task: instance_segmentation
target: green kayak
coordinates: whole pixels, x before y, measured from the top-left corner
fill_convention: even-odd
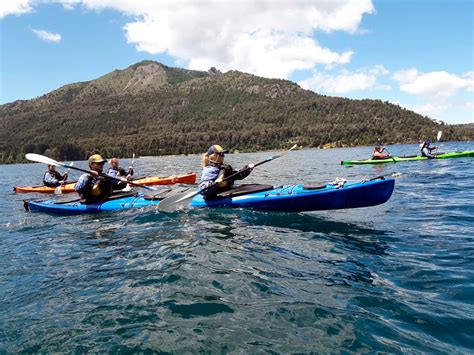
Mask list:
[[[411,161],[429,160],[430,158],[419,156],[413,155],[415,156],[409,156],[393,157],[385,159],[381,159],[375,160],[371,159],[361,160],[345,161],[341,161],[341,165],[348,165],[371,164],[394,163],[398,162]],[[470,157],[474,157],[474,150],[470,151],[458,152],[442,153],[438,154],[435,159],[458,158]]]

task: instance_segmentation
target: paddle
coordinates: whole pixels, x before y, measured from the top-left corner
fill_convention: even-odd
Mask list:
[[[380,139],[381,138],[377,138],[377,143],[381,146],[382,146],[385,151],[386,151],[389,156],[387,159],[392,159],[395,164],[397,161],[395,159],[388,150],[382,143]]]
[[[129,173],[133,168],[135,156],[135,153],[132,154],[132,158],[131,165],[129,167]],[[120,191],[124,191],[127,192],[131,190],[130,184],[128,184]]]
[[[57,194],[62,194],[62,185],[58,185],[55,189],[54,193]],[[68,174],[69,174],[70,168],[66,170],[65,175]],[[74,164],[74,162],[71,162],[69,166],[73,166]]]
[[[217,185],[218,183],[214,182],[205,188],[200,190],[188,192],[179,193],[168,197],[162,200],[158,205],[158,210],[161,212],[172,212],[176,210],[185,208],[189,203],[192,198]],[[286,154],[297,147],[296,143],[295,145],[285,152],[281,154],[269,157],[261,162],[254,164],[253,168],[263,164],[274,160]],[[250,167],[247,167],[221,180],[226,181],[239,174],[250,169]]]
[[[438,144],[440,140],[442,136],[442,131],[438,131],[437,136],[437,142]],[[435,156],[439,155],[438,154],[437,151],[438,153],[438,145],[436,147]]]
[[[89,170],[79,168],[59,162],[45,156],[33,153],[28,153],[24,156],[29,160],[46,164],[65,167],[71,169],[77,170],[86,173],[92,174],[93,172]],[[154,191],[159,191],[159,189],[148,186],[133,183],[128,181],[124,178],[115,178],[103,173],[98,173],[99,176],[114,180],[126,182],[133,186],[139,187]]]

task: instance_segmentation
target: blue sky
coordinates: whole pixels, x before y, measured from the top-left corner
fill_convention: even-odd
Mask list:
[[[359,99],[368,98],[392,102],[434,119],[450,123],[474,123],[474,92],[473,1],[467,0],[385,0],[381,1],[361,0],[314,1],[306,0],[251,1],[207,0],[160,1],[156,0],[2,0],[0,4],[0,104],[40,96],[69,83],[94,79],[116,69],[123,69],[143,59],[155,60],[170,66],[206,70],[213,66],[223,71],[238,70],[266,77],[289,79],[308,89],[321,94]]]

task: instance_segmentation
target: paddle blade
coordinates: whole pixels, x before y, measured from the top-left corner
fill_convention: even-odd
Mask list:
[[[59,195],[62,194],[62,192],[61,185],[60,185],[56,187],[54,191],[54,195],[55,194]]]
[[[437,136],[437,141],[441,141],[440,140],[442,136],[442,131],[438,131]]]
[[[33,153],[27,153],[25,156],[25,158],[31,161],[47,164],[49,165],[62,166],[62,164],[52,159],[45,156]]]
[[[175,194],[164,199],[158,204],[158,210],[161,212],[172,212],[188,208],[190,202],[191,202],[192,198],[196,196],[200,191],[192,191],[190,192],[184,192]]]

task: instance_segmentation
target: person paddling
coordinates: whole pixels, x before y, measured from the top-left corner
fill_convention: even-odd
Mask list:
[[[378,144],[374,149],[372,153],[372,160],[377,160],[390,158],[392,156],[387,152],[386,148]]]
[[[134,173],[133,168],[129,167],[128,171],[127,171],[119,165],[119,160],[116,158],[112,158],[109,162],[110,166],[109,171],[108,169],[107,175],[118,178],[124,177],[125,178],[129,181],[131,180]],[[112,180],[112,182],[114,190],[119,190],[123,189],[127,186],[127,182],[122,182],[118,180]]]
[[[225,154],[229,151],[224,149],[219,145],[212,145],[204,155],[203,154],[202,161],[203,169],[200,180],[200,189],[203,190],[215,182],[216,185],[202,192],[203,197],[206,199],[214,197],[218,193],[231,189],[235,180],[242,180],[246,178],[254,168],[254,164],[250,164],[244,167],[240,173],[236,171],[229,165],[224,163]],[[222,181],[233,174],[237,174],[233,177],[224,181]]]
[[[94,154],[89,157],[88,162],[91,173],[87,173],[80,176],[75,186],[75,190],[81,195],[81,197],[85,202],[90,201],[106,199],[112,192],[113,188],[113,184],[111,183],[111,179],[107,179],[99,176],[103,171],[104,164],[107,160],[103,159],[99,154]]]
[[[430,144],[432,144],[428,141],[424,141],[421,145],[421,155],[430,159],[432,159],[436,158],[436,154],[433,154],[432,151],[437,149],[439,147],[435,146],[431,147]]]
[[[67,172],[63,175],[62,175],[58,172],[55,169],[55,165],[49,164],[48,169],[45,173],[43,178],[43,182],[45,186],[52,187],[56,187],[64,184],[68,177],[68,173]]]

